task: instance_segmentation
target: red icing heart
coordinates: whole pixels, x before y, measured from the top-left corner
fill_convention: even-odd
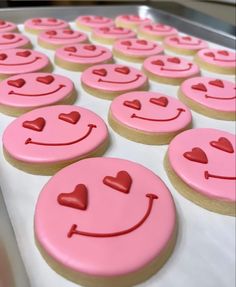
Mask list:
[[[39,18],[34,18],[36,19],[32,19],[32,22],[36,24],[39,23],[41,23],[43,21]]]
[[[116,176],[117,177],[107,176],[103,179],[103,183],[108,186],[114,189],[125,193],[129,193],[132,182],[132,179],[128,173],[129,172],[123,171],[119,171]]]
[[[193,148],[191,152],[186,152],[183,154],[185,158],[189,159],[191,161],[197,162],[205,164],[209,163],[208,162],[207,156],[204,151],[200,148],[196,148],[198,147],[194,148]]]
[[[193,40],[192,39],[192,38],[188,36],[185,36],[181,38],[184,40],[189,41]]]
[[[199,84],[193,85],[190,87],[193,89],[202,91],[207,92],[207,89],[205,85],[201,83],[197,83]]]
[[[203,54],[205,55],[205,56],[214,58],[215,56],[213,52],[208,52]]]
[[[83,184],[78,184],[73,191],[74,192],[68,193],[62,193],[58,195],[57,200],[59,204],[65,206],[77,209],[85,210],[87,209],[88,201],[88,191],[85,185]]]
[[[85,50],[94,51],[96,50],[96,46],[94,45],[85,45],[84,48]]]
[[[222,81],[218,79],[210,81],[209,80],[209,84],[215,86],[222,88],[224,88],[224,84],[223,81]]]
[[[102,27],[98,29],[104,32],[106,32],[110,31],[110,28],[106,27]]]
[[[220,50],[219,52],[218,50],[218,54],[225,55],[223,56],[228,56],[229,55],[228,51],[224,50]]]
[[[83,15],[82,20],[86,21],[90,21],[90,17],[88,16],[84,16]]]
[[[7,57],[7,55],[3,53],[1,54],[0,55],[0,60],[5,60]]]
[[[174,58],[168,58],[167,61],[173,63],[179,64],[180,63],[180,59],[176,57],[172,57]]]
[[[45,119],[41,117],[38,118],[32,121],[24,121],[22,125],[25,129],[26,128],[37,131],[42,131],[46,123]]]
[[[5,21],[1,20],[0,21],[0,25],[5,25],[7,23]]]
[[[115,71],[119,73],[125,74],[129,74],[130,73],[130,69],[129,68],[124,66],[125,67],[119,67],[115,68]]]
[[[141,109],[141,104],[139,100],[135,100],[131,101],[124,101],[123,105],[134,109],[139,110]]]
[[[68,52],[73,52],[73,53],[77,52],[77,49],[74,47],[67,47],[63,49]]]
[[[170,41],[179,42],[179,38],[175,37],[174,37],[170,39],[172,40]]]
[[[2,37],[6,39],[9,39],[10,40],[15,38],[15,35],[13,34],[4,34]]]
[[[20,88],[26,83],[24,79],[20,78],[19,79],[13,80],[8,80],[7,83],[8,85],[13,86],[19,88]]]
[[[74,31],[72,30],[64,30],[63,33],[65,34],[69,34],[70,35],[74,33]]]
[[[151,98],[150,101],[151,103],[162,106],[162,107],[166,107],[168,104],[168,99],[165,97],[161,97],[157,98]]]
[[[79,121],[80,117],[80,113],[76,111],[73,111],[67,114],[63,113],[59,114],[58,118],[62,120],[72,124],[76,124]]]
[[[164,66],[165,65],[163,61],[161,60],[155,60],[151,62],[151,64],[160,66]]]
[[[121,44],[127,46],[132,46],[132,43],[129,41],[122,41]]]
[[[35,79],[39,82],[46,84],[50,84],[55,80],[53,76],[49,75],[42,77],[38,77]]]
[[[151,25],[146,25],[144,28],[151,30],[153,30],[153,26]]]
[[[93,74],[101,76],[106,76],[107,75],[107,71],[104,69],[96,69],[92,71]]]
[[[221,137],[217,140],[219,141],[212,141],[211,140],[210,145],[216,148],[229,153],[233,153],[234,151],[234,149],[231,143],[228,139],[224,137]]]
[[[101,16],[94,16],[94,19],[102,20],[104,18]]]
[[[145,40],[137,40],[136,43],[143,45],[147,45],[149,43]]]
[[[48,35],[53,36],[57,35],[57,32],[52,30],[50,31],[46,31],[47,36]]]
[[[29,51],[19,51],[21,52],[17,52],[16,55],[22,57],[27,57],[31,55],[31,52]]]
[[[55,18],[48,18],[47,21],[49,22],[53,22],[53,23],[57,22],[57,19]]]

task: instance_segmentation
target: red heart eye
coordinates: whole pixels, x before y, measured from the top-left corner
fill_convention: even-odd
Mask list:
[[[46,31],[45,33],[50,36],[58,35],[57,34],[57,32],[55,31]]]
[[[228,56],[229,55],[228,51],[224,50],[220,50],[219,52],[218,50],[218,54],[225,55],[223,56]]]
[[[130,73],[130,69],[129,68],[124,66],[125,67],[119,67],[115,68],[115,71],[122,74],[129,74]]]
[[[153,26],[151,25],[147,25],[143,27],[150,30],[153,30]]]
[[[74,33],[74,31],[72,30],[64,30],[63,33],[65,34],[69,34],[70,35]]]
[[[72,124],[76,124],[79,120],[81,116],[79,112],[75,111],[73,111],[67,114],[63,113],[59,114],[58,118],[61,120],[65,121]]]
[[[82,20],[87,21],[89,21],[91,18],[88,16],[84,16],[83,15]]]
[[[205,153],[201,148],[196,147],[192,149],[192,151],[185,152],[183,155],[185,158],[191,161],[197,162],[201,163],[206,164],[208,163],[208,159],[206,154]]]
[[[132,43],[129,41],[122,41],[121,44],[127,46],[132,46]]]
[[[205,56],[214,58],[215,57],[214,53],[210,52],[206,52],[208,53],[204,53]]]
[[[193,85],[190,87],[193,89],[201,91],[206,92],[207,92],[207,89],[205,85],[201,83],[197,83],[199,84]]]
[[[43,130],[46,123],[45,119],[41,117],[38,118],[32,121],[24,121],[22,125],[25,128],[40,132]]]
[[[210,144],[211,146],[221,150],[229,153],[233,153],[234,151],[233,145],[231,143],[228,139],[224,137],[220,137],[217,141],[211,141]]]
[[[125,193],[129,193],[131,187],[132,181],[132,179],[128,172],[124,171],[119,171],[116,176],[117,177],[107,176],[103,179],[103,183],[108,186],[114,189]]]
[[[53,22],[53,23],[57,22],[57,19],[55,18],[48,18],[47,21],[49,22]]]
[[[151,62],[151,64],[160,66],[164,66],[165,65],[163,61],[161,60],[155,60]]]
[[[164,107],[166,107],[168,104],[168,99],[165,97],[160,97],[158,98],[151,98],[149,101],[154,104]]]
[[[93,74],[101,76],[106,76],[107,75],[107,71],[104,69],[96,69],[92,71]]]
[[[98,29],[104,32],[109,32],[110,30],[110,28],[106,27],[102,27]]]
[[[128,107],[131,108],[138,110],[141,110],[141,104],[139,100],[134,100],[132,101],[124,101],[123,105]]]
[[[42,77],[38,77],[35,79],[39,82],[43,83],[44,84],[48,84],[46,85],[50,84],[55,80],[53,76],[49,75]]]
[[[13,80],[8,80],[7,83],[8,85],[13,86],[19,88],[21,88],[24,84],[25,86],[25,82],[26,83],[24,79],[20,78],[19,79]]]
[[[104,18],[101,16],[95,16],[94,19],[101,20]]]
[[[32,19],[32,22],[36,24],[39,23],[41,23],[43,21],[39,18],[34,18],[36,19]]]
[[[143,45],[147,45],[149,43],[145,40],[137,40],[136,43]]]
[[[7,23],[5,21],[1,20],[0,21],[0,25],[5,25]]]
[[[6,39],[9,39],[10,40],[15,38],[15,35],[13,34],[4,34],[2,37]]]
[[[175,57],[171,58],[168,58],[167,61],[172,63],[179,64],[181,63],[179,62],[181,62],[179,58]]]
[[[85,45],[84,48],[85,50],[94,51],[96,50],[96,46],[94,45]]]
[[[65,50],[63,51],[72,52],[74,53],[78,51],[77,50],[75,47],[67,47],[63,49]]]
[[[7,57],[7,55],[3,53],[1,54],[0,55],[0,60],[5,60]]]
[[[175,42],[179,42],[179,38],[175,37],[171,38],[170,40]]]
[[[22,57],[27,57],[31,55],[31,52],[29,51],[19,51],[21,52],[17,52],[16,55]]]
[[[215,80],[209,81],[209,84],[215,86],[222,88],[224,88],[224,84],[223,81],[217,79]]]
[[[184,40],[189,41],[193,40],[192,39],[192,38],[188,36],[185,36],[181,38]]]

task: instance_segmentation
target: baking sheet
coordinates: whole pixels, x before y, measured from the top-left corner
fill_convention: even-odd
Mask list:
[[[173,195],[177,208],[179,223],[179,234],[173,255],[158,273],[147,281],[139,285],[143,287],[181,287],[185,286],[198,287],[230,287],[235,286],[235,219],[232,217],[215,214],[193,204],[178,194],[169,181],[162,165],[164,155],[167,149],[167,145],[161,146],[150,146],[129,141],[119,136],[109,128],[111,137],[111,144],[104,156],[119,157],[137,162],[147,167],[159,175],[167,185]],[[25,267],[32,287],[68,287],[79,286],[62,277],[52,270],[45,262],[35,245],[33,231],[33,222],[34,210],[39,193],[50,177],[30,175],[16,169],[5,161],[1,149],[0,154],[0,183],[8,211],[15,233],[16,238]],[[107,112],[109,108],[110,101],[95,98],[82,90],[80,83],[80,73],[67,71],[55,66],[54,73],[62,74],[73,80],[79,95],[75,105],[89,108],[98,114],[107,122]],[[193,128],[208,127],[220,129],[235,133],[235,123],[211,119],[193,112]],[[150,90],[160,92],[177,98],[177,86],[170,86],[162,84],[151,83]],[[3,131],[14,118],[0,114],[0,136],[2,137]],[[53,62],[54,52],[36,46],[36,37],[28,34],[36,49],[48,55]],[[223,76],[203,71],[202,75],[234,80],[233,76]],[[140,68],[140,64],[133,64],[118,60],[116,62]],[[24,282],[17,278],[17,286],[25,287]],[[220,47],[214,44],[210,44],[211,47]],[[23,31],[23,26],[19,25],[20,30]],[[75,28],[74,22],[70,25]],[[14,258],[9,259],[14,262]]]

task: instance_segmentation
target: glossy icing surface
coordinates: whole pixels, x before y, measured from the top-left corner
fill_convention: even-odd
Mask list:
[[[149,24],[144,24],[139,26],[139,31],[140,31],[147,34],[157,36],[167,36],[176,35],[178,34],[178,30],[171,26],[160,23],[147,23]]]
[[[158,176],[146,168],[136,163],[116,158],[89,158],[71,165],[58,172],[44,187],[38,199],[35,214],[35,233],[38,240],[45,250],[56,260],[65,266],[79,272],[93,275],[108,276],[123,275],[142,268],[156,257],[163,250],[173,234],[175,223],[175,207],[170,193],[165,185]]]
[[[172,97],[167,96],[159,93],[153,92],[138,92],[132,92],[121,95],[113,100],[112,105],[111,103],[110,111],[113,117],[124,125],[137,130],[154,133],[167,133],[174,132],[186,127],[187,125],[191,123],[192,118],[191,113],[187,107],[178,100]]]
[[[133,14],[129,14],[127,15],[120,15],[116,17],[116,21],[131,23],[137,24],[150,23],[152,22],[151,19],[147,18],[139,17],[141,16]]]
[[[0,51],[0,73],[3,74],[15,74],[32,72],[37,71],[44,68],[49,64],[49,60],[47,56],[44,54],[40,52],[28,49],[6,49],[8,50],[4,50]]]
[[[48,73],[27,73],[13,76],[1,82],[0,83],[0,104],[13,107],[25,108],[29,108],[42,106],[52,104],[62,100],[72,93],[74,85],[72,81],[66,77],[59,75]]]
[[[8,33],[8,32],[6,33],[0,33],[0,50],[8,49],[12,48],[16,48],[24,46],[30,43],[29,38],[21,34],[17,33]],[[1,32],[1,28],[0,31]]]
[[[79,16],[76,20],[76,22],[81,23],[83,25],[93,28],[97,28],[101,27],[110,26],[114,25],[114,21],[110,18],[101,16],[93,15],[82,15],[84,16]]]
[[[11,32],[17,30],[17,26],[14,23],[0,19],[0,31],[1,33],[6,32]]]
[[[172,78],[182,78],[192,76],[198,74],[200,70],[199,70],[198,66],[190,61],[180,57],[177,57],[165,55],[156,55],[158,56],[154,56],[150,57],[144,61],[143,67],[149,72],[153,73],[155,75],[163,77]]]
[[[70,160],[87,154],[94,150],[106,140],[108,133],[106,125],[102,119],[94,113],[86,109],[77,106],[65,105],[52,106],[36,109],[21,116],[12,122],[5,131],[3,137],[3,144],[5,148],[10,155],[18,160],[30,163],[56,163],[62,161]]]
[[[85,70],[82,74],[81,78],[81,82],[92,88],[108,91],[108,92],[125,91],[135,89],[143,86],[147,81],[147,77],[140,71],[135,68],[121,65],[117,64],[104,64],[100,65],[96,65]]]
[[[208,47],[208,46],[207,42],[201,39],[195,37],[189,36],[171,36],[166,38],[165,37],[164,43],[175,48],[175,47],[177,48],[191,50],[198,50],[203,49]]]
[[[69,24],[65,21],[61,19],[53,18],[46,18],[43,17],[39,18],[34,18],[26,20],[24,24],[28,29],[39,30],[44,30],[59,29],[68,28]]]
[[[172,167],[177,175],[193,189],[211,198],[228,201],[235,201],[236,196],[235,189],[236,180],[235,157],[236,148],[234,135],[224,131],[206,128],[199,128],[186,131],[176,136],[170,143],[168,151],[168,158]]]
[[[79,44],[75,45],[68,45],[57,49],[55,54],[58,58],[69,62],[81,64],[96,64],[112,59],[112,54],[110,50],[109,49],[102,46],[89,44]]]
[[[129,38],[133,38],[137,35],[131,29],[119,27],[112,26],[110,27],[104,27],[98,28],[93,30],[93,34],[97,36],[97,37],[101,37],[109,39],[120,39]]]
[[[235,83],[225,80],[221,80],[213,78],[207,77],[195,77],[187,80],[183,82],[180,88],[181,92],[187,97],[196,102],[209,108],[215,109],[216,110],[228,112],[232,112],[236,111],[236,88]]]
[[[221,67],[227,67],[231,68],[236,67],[236,53],[228,50],[222,50],[214,49],[210,48],[212,49],[204,49],[198,52],[197,56],[203,61],[207,63],[215,65]]]

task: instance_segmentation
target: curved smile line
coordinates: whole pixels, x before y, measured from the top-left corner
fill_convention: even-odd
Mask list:
[[[154,199],[158,199],[158,197],[154,194],[146,194],[146,198],[147,196],[149,199],[148,207],[146,212],[142,219],[136,224],[133,226],[127,229],[121,231],[109,233],[92,233],[84,231],[81,231],[77,230],[77,225],[75,224],[73,224],[67,235],[68,238],[71,238],[74,234],[79,235],[91,237],[112,237],[124,235],[133,231],[137,229],[146,221],[150,214],[152,210],[153,204]]]
[[[152,47],[148,48],[137,48],[127,47],[128,50],[135,50],[140,51],[138,50],[143,51],[148,51],[152,50],[156,48],[156,47],[155,43]]]
[[[59,91],[60,90],[66,86],[64,85],[60,84],[62,85],[57,86],[59,87],[54,90],[50,92],[39,94],[28,94],[20,93],[12,91],[11,91],[7,94],[22,96],[27,96],[31,97],[38,96],[44,96],[52,94]]]
[[[236,99],[236,96],[226,98],[220,97],[218,97],[210,96],[206,94],[205,97],[206,98],[208,98],[220,100],[229,100]]]
[[[35,59],[29,62],[24,63],[12,64],[8,64],[0,63],[0,65],[5,66],[19,66],[24,65],[31,64],[35,62],[40,59],[42,58],[40,57],[35,57]]]
[[[190,62],[188,65],[188,68],[182,69],[172,69],[161,67],[160,70],[165,71],[180,71],[178,72],[186,71],[190,70],[192,68],[192,64]]]
[[[205,170],[204,175],[207,180],[211,177],[211,178],[215,178],[229,180],[236,180],[236,177],[222,176],[217,176],[219,175],[210,174],[207,170],[206,172]]]
[[[5,28],[10,27],[10,24],[8,24],[4,26],[0,26],[0,29],[4,29]]]
[[[76,39],[81,37],[81,34],[78,35],[69,37],[59,37],[49,36],[50,39],[60,39],[65,40]]]
[[[88,137],[91,133],[93,128],[97,128],[97,126],[93,124],[89,124],[88,126],[89,128],[86,134],[82,137],[76,140],[70,142],[64,143],[45,143],[33,141],[31,138],[28,138],[25,142],[25,144],[32,144],[46,146],[62,146],[71,145],[79,142],[83,140]]]
[[[84,55],[81,55],[70,53],[67,55],[72,56],[80,58],[95,58],[100,56],[105,53],[107,53],[105,51],[101,51],[99,54],[95,55],[88,56]]]
[[[185,112],[185,110],[181,108],[178,108],[177,111],[178,111],[177,115],[171,118],[165,119],[155,119],[147,118],[139,116],[135,115],[137,114],[133,114],[132,113],[131,118],[136,118],[149,121],[162,122],[170,121],[174,120],[178,118],[182,112]]]
[[[100,78],[99,77],[98,82],[110,83],[115,84],[127,84],[132,83],[136,81],[141,77],[143,76],[141,75],[136,75],[136,78],[132,80],[124,82],[117,82],[106,80],[104,80]]]
[[[5,42],[1,43],[0,44],[1,45],[8,45],[17,43],[23,40],[22,39],[21,37],[20,39],[18,39],[12,42],[7,42],[3,43]]]

